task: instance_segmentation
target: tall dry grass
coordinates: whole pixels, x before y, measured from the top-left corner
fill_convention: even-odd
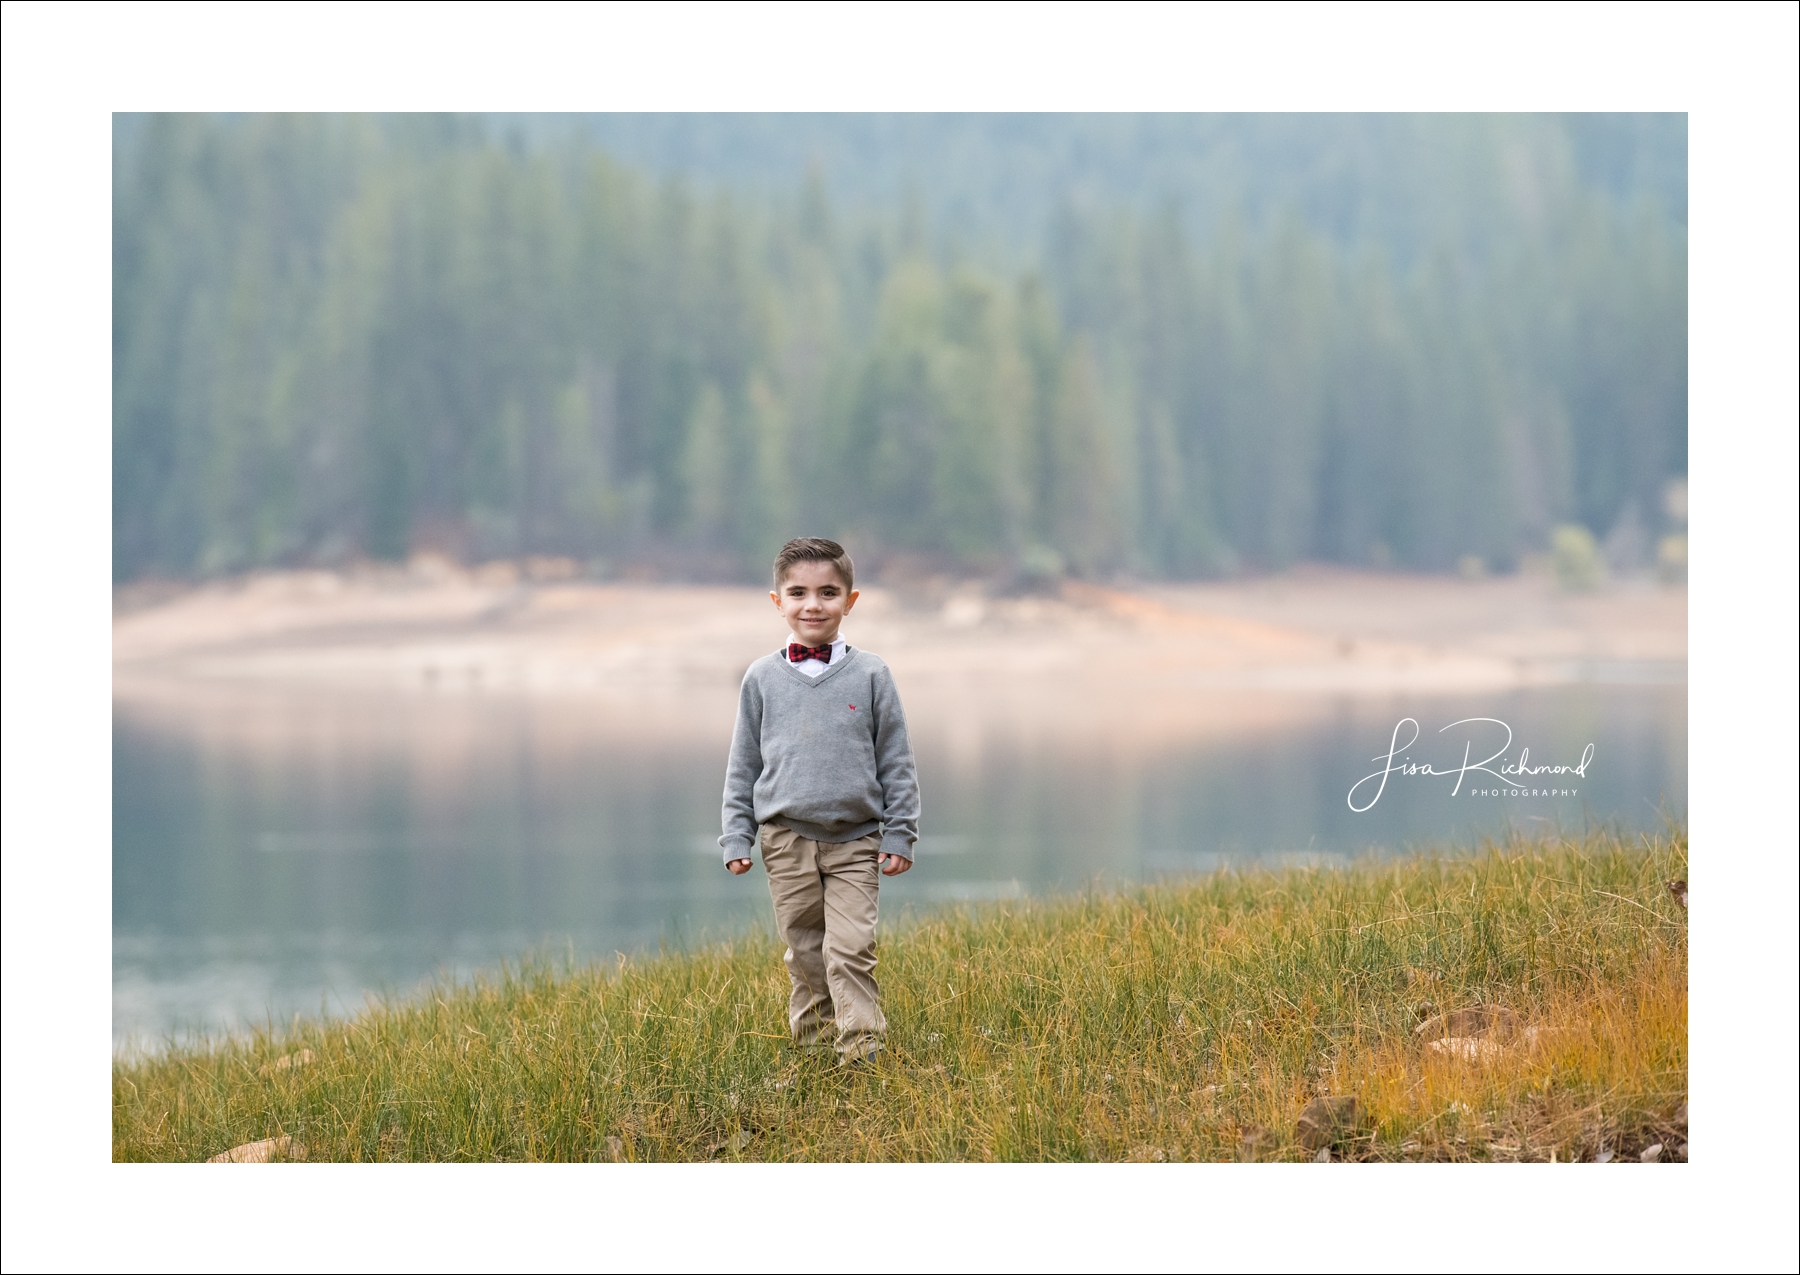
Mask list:
[[[1475,856],[1364,863],[1347,869],[1232,873],[1138,889],[938,912],[888,926],[878,971],[891,1024],[890,1049],[871,1069],[850,1074],[786,1045],[781,949],[767,936],[607,967],[570,968],[535,960],[491,978],[372,1005],[364,1014],[115,1062],[114,1151],[117,1160],[202,1160],[245,1142],[286,1135],[290,1154],[326,1160],[1136,1160],[1313,1159],[1321,1148],[1298,1135],[1298,1117],[1318,1095],[1359,1100],[1323,1150],[1337,1159],[1632,1159],[1654,1142],[1685,1156],[1686,919],[1664,882],[1687,876],[1685,833],[1632,843],[1610,836],[1508,843]],[[1476,1004],[1510,1008],[1519,1031],[1464,1052],[1432,1048],[1414,1029],[1433,1015]]]

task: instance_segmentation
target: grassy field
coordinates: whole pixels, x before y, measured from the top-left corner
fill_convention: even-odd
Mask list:
[[[1686,833],[1627,843],[1609,837],[1505,844],[1474,857],[1369,862],[1348,869],[1231,873],[1123,892],[991,905],[903,918],[885,930],[879,966],[891,1046],[871,1069],[848,1073],[785,1044],[786,976],[771,936],[600,968],[534,963],[473,985],[445,986],[367,1009],[363,1015],[114,1063],[114,1155],[117,1160],[202,1160],[244,1143],[287,1136],[286,1156],[314,1160],[1251,1160],[1634,1160],[1657,1143],[1665,1160],[1686,1158],[1686,916],[1664,883],[1686,877]],[[1504,1006],[1486,1035],[1455,1026],[1456,1041],[1432,1045],[1447,1011]],[[1339,1099],[1327,1121],[1302,1119],[1319,1096]]]

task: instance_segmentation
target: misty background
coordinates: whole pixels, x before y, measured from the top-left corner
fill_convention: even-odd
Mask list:
[[[587,574],[749,582],[790,534],[833,534],[878,572],[915,566],[1009,578],[1209,578],[1315,560],[1376,567],[1509,570],[1571,522],[1591,530],[1621,569],[1646,564],[1672,519],[1663,497],[1686,470],[1686,116],[952,116],[120,116],[114,120],[114,572],[118,582],[439,553],[465,562],[536,555],[570,558]]]
[[[117,115],[114,132],[113,1034],[121,1045],[358,1005],[366,993],[494,967],[532,949],[598,959],[770,924],[767,892],[720,869],[718,795],[741,676],[782,635],[762,590],[779,543],[800,533],[843,539],[868,585],[850,636],[895,669],[926,795],[918,871],[883,883],[884,909],[1010,898],[1257,863],[1323,863],[1591,827],[1656,831],[1686,816],[1686,120],[1682,115],[626,115]],[[1430,730],[1417,759],[1447,762],[1445,724],[1480,719],[1538,762],[1594,758],[1579,784],[1476,793],[1416,778],[1359,813],[1345,799],[1406,718]]]

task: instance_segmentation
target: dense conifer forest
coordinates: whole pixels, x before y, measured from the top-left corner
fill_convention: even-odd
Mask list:
[[[1474,559],[1503,571],[1573,522],[1624,548],[1662,527],[1664,489],[1687,469],[1685,127],[1631,131],[1560,117],[1332,117],[1316,122],[1340,168],[1293,158],[1304,121],[1278,129],[1254,116],[1138,129],[1045,117],[976,135],[955,116],[908,125],[913,169],[885,186],[854,158],[866,117],[808,118],[814,161],[783,178],[658,163],[650,127],[482,117],[122,116],[114,127],[114,543],[117,580],[444,552],[465,561],[528,555],[571,557],[599,576],[630,569],[697,579],[752,579],[789,534],[835,534],[875,565],[906,560],[1005,577],[1203,577],[1314,560],[1443,571]],[[1141,156],[1128,182],[1070,141],[1090,137]]]

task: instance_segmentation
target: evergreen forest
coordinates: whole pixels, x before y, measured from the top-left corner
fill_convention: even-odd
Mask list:
[[[114,574],[121,581],[442,553],[460,559],[570,557],[592,573],[753,581],[789,535],[834,535],[874,567],[907,562],[1009,578],[1197,578],[1321,561],[1441,572],[1472,561],[1507,571],[1570,522],[1598,535],[1661,524],[1665,488],[1686,473],[1686,205],[1662,185],[1621,182],[1580,117],[1327,117],[1338,176],[1256,182],[1268,130],[1178,133],[1157,153],[1164,190],[1056,175],[1026,207],[983,221],[944,190],[968,174],[925,166],[881,191],[816,159],[776,182],[674,170],[608,146],[603,130],[445,116],[153,116],[115,121],[113,383]],[[1036,117],[1006,152],[1020,169],[1059,135],[1057,117]],[[1660,170],[1685,176],[1685,124]]]

